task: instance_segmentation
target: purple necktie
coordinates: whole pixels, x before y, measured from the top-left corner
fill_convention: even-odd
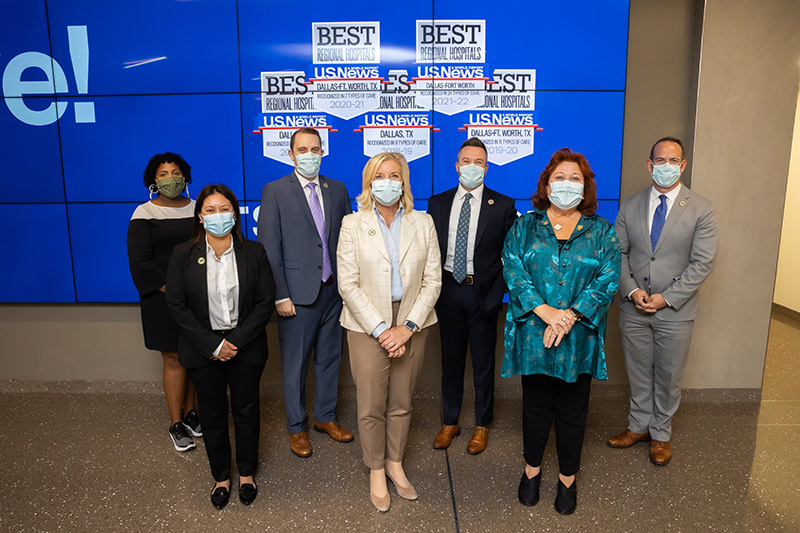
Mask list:
[[[322,250],[323,260],[321,281],[326,281],[330,278],[332,271],[327,242],[324,217],[319,199],[316,193],[316,184],[310,181],[306,186],[310,192],[309,203],[312,215],[319,235],[322,243]]]

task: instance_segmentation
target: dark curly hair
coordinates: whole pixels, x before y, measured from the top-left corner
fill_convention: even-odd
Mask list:
[[[578,211],[587,216],[594,215],[598,205],[596,195],[596,189],[595,174],[591,169],[584,155],[573,151],[568,148],[562,148],[554,153],[546,167],[541,173],[537,185],[537,192],[531,197],[534,207],[543,211],[549,208],[551,203],[547,194],[547,187],[549,183],[549,178],[559,164],[563,162],[572,162],[577,164],[584,177],[583,199],[577,207]]]
[[[143,179],[145,186],[149,188],[156,183],[156,173],[160,165],[166,163],[172,163],[177,165],[181,171],[186,183],[191,183],[191,166],[178,154],[170,152],[164,152],[166,153],[154,155],[149,161],[143,173]]]

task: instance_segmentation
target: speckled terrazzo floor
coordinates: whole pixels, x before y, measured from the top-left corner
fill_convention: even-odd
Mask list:
[[[312,431],[313,457],[303,460],[291,455],[285,433],[282,404],[278,391],[264,389],[258,500],[248,509],[234,497],[223,511],[214,510],[208,500],[211,480],[201,439],[199,449],[183,455],[174,451],[167,437],[163,403],[157,384],[0,383],[0,531],[296,531],[542,531],[800,531],[800,469],[793,454],[800,439],[800,391],[796,358],[800,344],[800,323],[775,314],[772,325],[762,399],[752,391],[687,391],[674,427],[672,464],[663,468],[649,464],[646,444],[622,451],[606,447],[605,439],[625,426],[627,398],[623,388],[594,386],[581,471],[578,476],[579,506],[574,516],[559,516],[553,509],[557,471],[553,438],[546,453],[541,502],[530,509],[516,503],[516,488],[522,468],[519,402],[514,396],[498,400],[488,450],[477,457],[465,453],[470,427],[444,452],[429,447],[440,423],[436,391],[419,391],[406,456],[406,470],[421,496],[416,503],[400,499],[392,487],[392,510],[381,515],[368,502],[367,475],[357,441],[343,445]],[[353,390],[344,390],[340,406],[342,423],[355,430]],[[464,413],[470,413],[473,405],[466,403]]]

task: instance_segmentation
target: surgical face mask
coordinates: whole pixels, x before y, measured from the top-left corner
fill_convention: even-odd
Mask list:
[[[303,176],[307,178],[313,178],[318,175],[321,163],[321,156],[312,152],[295,155],[296,167],[298,172]]]
[[[570,209],[580,204],[583,198],[582,194],[584,188],[584,184],[568,181],[554,181],[549,184],[551,191],[548,197],[553,204],[557,207],[564,210]]]
[[[657,185],[664,188],[668,188],[674,185],[679,179],[681,174],[680,165],[674,165],[669,163],[665,163],[660,165],[653,165],[652,178]]]
[[[222,237],[230,233],[235,224],[234,216],[234,212],[222,212],[205,215],[203,217],[203,222],[205,230],[212,235],[218,237]]]
[[[172,199],[177,198],[186,188],[186,182],[184,176],[169,176],[164,178],[157,180],[155,184],[155,188],[159,194],[167,198]]]
[[[482,184],[485,172],[485,168],[474,164],[459,166],[459,180],[464,187],[468,189],[474,189]]]
[[[379,180],[374,180],[371,185],[372,196],[382,205],[388,207],[393,205],[399,200],[402,195],[402,182],[389,179],[383,179]]]

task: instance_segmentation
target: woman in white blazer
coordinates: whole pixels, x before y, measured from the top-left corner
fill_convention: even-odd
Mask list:
[[[379,511],[387,511],[391,506],[386,477],[391,479],[401,497],[414,500],[418,495],[404,473],[402,462],[411,416],[411,400],[416,379],[422,366],[427,328],[437,321],[434,309],[441,287],[441,264],[436,232],[430,215],[414,210],[407,162],[400,153],[380,153],[369,160],[363,170],[363,189],[357,200],[360,210],[343,218],[337,254],[339,289],[344,305],[340,322],[347,331],[351,369],[357,390],[358,422],[364,462],[370,470],[370,499]]]

